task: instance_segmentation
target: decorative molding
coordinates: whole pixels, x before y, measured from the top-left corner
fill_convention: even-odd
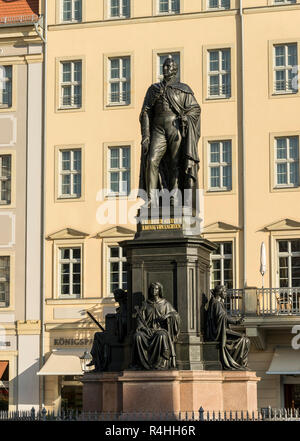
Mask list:
[[[46,239],[49,240],[72,239],[83,239],[90,235],[87,233],[82,232],[68,227],[64,229],[47,236]]]
[[[300,230],[300,221],[295,220],[287,218],[286,218],[266,226],[263,229],[263,231],[276,231],[295,230]]]
[[[227,233],[240,231],[241,229],[240,227],[225,223],[226,222],[224,222],[219,221],[204,227],[203,233],[205,234],[210,233]]]
[[[119,226],[115,226],[98,233],[93,237],[100,238],[111,238],[123,236],[130,236],[135,234],[136,232],[127,228]]]
[[[41,322],[40,320],[34,321],[36,320],[31,320],[27,321],[17,321],[17,334],[27,335],[40,334],[41,330]]]

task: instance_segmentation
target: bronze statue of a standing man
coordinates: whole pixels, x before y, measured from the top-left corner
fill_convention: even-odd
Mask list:
[[[146,191],[148,198],[148,207],[154,202],[155,191],[165,189],[172,191],[197,188],[197,174],[199,166],[198,143],[200,136],[200,114],[201,110],[190,87],[176,79],[178,67],[175,61],[171,58],[167,58],[163,65],[163,81],[150,86],[146,94],[140,116],[142,139],[142,155],[139,188]]]

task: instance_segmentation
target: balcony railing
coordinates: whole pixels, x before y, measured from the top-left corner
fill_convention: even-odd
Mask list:
[[[242,315],[249,316],[300,316],[300,287],[296,287],[294,288],[273,288],[257,289],[253,288],[245,289],[228,289],[225,301],[225,306],[227,311],[230,316],[238,316]]]
[[[295,288],[285,288],[257,289],[257,295],[258,315],[300,315],[300,287]]]
[[[233,316],[237,316],[242,315],[243,309],[243,298],[244,290],[242,289],[228,289],[227,291],[227,295],[225,299],[225,306],[227,311],[229,315]]]

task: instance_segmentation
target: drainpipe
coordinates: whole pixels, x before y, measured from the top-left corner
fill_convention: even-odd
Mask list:
[[[40,366],[44,366],[45,358],[44,356],[45,352],[45,288],[45,217],[45,186],[46,164],[46,103],[47,81],[47,0],[44,0],[44,11],[43,36],[42,40],[44,44],[43,76],[43,112],[42,119],[43,117],[42,126],[42,158],[41,165],[42,169],[41,188],[41,236],[40,240],[41,246],[41,343]],[[45,380],[44,376],[41,376],[41,404],[43,409],[45,406]]]
[[[241,30],[241,72],[241,84],[242,114],[242,129],[241,133],[242,141],[243,169],[242,167],[243,181],[243,281],[244,289],[247,285],[247,256],[246,252],[247,246],[246,231],[246,163],[245,140],[245,99],[244,80],[245,82],[244,74],[245,70],[244,61],[244,25],[243,4],[243,0],[240,0],[240,6],[239,10]]]

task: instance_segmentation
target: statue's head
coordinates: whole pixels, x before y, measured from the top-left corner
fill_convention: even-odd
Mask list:
[[[178,71],[178,66],[174,59],[171,57],[169,57],[164,61],[163,66],[163,73],[164,79],[168,80],[169,79],[176,76],[176,75]]]
[[[163,296],[163,287],[161,283],[157,282],[152,282],[149,288],[149,297],[150,299],[154,299],[159,297],[162,298]]]
[[[214,289],[213,291],[212,289],[212,295],[213,293],[214,297],[220,297],[224,299],[225,299],[226,295],[226,287],[223,285],[217,285]]]
[[[115,289],[113,293],[114,295],[115,301],[119,303],[119,304],[125,301],[127,294],[123,289]]]

